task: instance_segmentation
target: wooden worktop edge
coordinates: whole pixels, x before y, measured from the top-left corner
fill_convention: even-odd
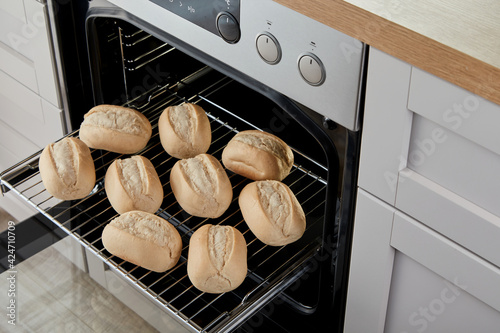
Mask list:
[[[318,0],[312,1],[290,0],[274,0],[274,1],[355,38],[384,52],[394,56],[414,66],[426,71],[487,99],[500,105],[500,68],[493,66],[452,48],[356,6],[341,0]]]

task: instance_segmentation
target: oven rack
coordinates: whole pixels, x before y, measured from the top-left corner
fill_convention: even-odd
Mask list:
[[[227,212],[218,219],[202,219],[186,214],[176,202],[169,185],[169,173],[176,159],[167,155],[161,145],[157,128],[157,120],[165,107],[186,102],[198,103],[207,111],[212,129],[212,144],[208,152],[220,160],[222,151],[227,143],[238,130],[231,125],[236,113],[226,109],[210,98],[212,94],[233,82],[225,76],[198,93],[187,98],[180,96],[176,85],[161,87],[148,92],[149,96],[140,108],[152,123],[153,135],[147,146],[139,153],[151,160],[158,173],[164,188],[164,201],[157,214],[173,224],[180,232],[183,242],[181,258],[175,267],[164,273],[151,272],[112,255],[105,250],[101,241],[102,230],[109,221],[117,216],[106,197],[104,187],[104,176],[107,168],[115,159],[127,157],[122,155],[91,148],[96,168],[96,186],[90,195],[78,201],[61,201],[54,198],[44,189],[38,169],[39,152],[0,174],[0,184],[3,192],[10,191],[14,192],[106,263],[109,268],[117,273],[177,320],[196,332],[231,331],[268,302],[284,291],[286,287],[300,278],[310,261],[321,247],[321,238],[323,226],[326,195],[326,180],[310,171],[309,166],[316,167],[318,163],[293,148],[296,161],[291,173],[284,181],[293,191],[304,209],[307,219],[307,229],[302,239],[290,245],[279,247],[267,246],[255,238],[242,218],[237,202],[238,193],[250,181],[228,171],[233,188],[233,201]],[[196,229],[206,223],[232,225],[240,230],[246,239],[248,250],[248,274],[243,284],[234,291],[217,295],[200,292],[191,284],[187,276],[186,265],[189,237]],[[213,115],[213,110],[228,115],[225,119]],[[67,136],[79,136],[77,130]],[[251,123],[245,123],[250,128],[256,128]],[[129,101],[127,105],[134,106],[134,101]]]

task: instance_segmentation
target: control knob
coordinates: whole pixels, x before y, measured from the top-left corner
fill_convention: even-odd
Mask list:
[[[218,31],[220,35],[226,42],[231,43],[236,43],[240,38],[240,32],[239,23],[233,15],[228,12],[221,12],[217,15],[216,22],[216,26]]]
[[[264,32],[257,36],[256,43],[256,47],[259,54],[262,59],[266,62],[270,64],[277,64],[281,59],[281,48],[279,43],[275,37],[271,34],[267,32]]]
[[[300,56],[298,62],[298,68],[301,75],[304,80],[311,85],[316,86],[320,85],[324,82],[326,74],[325,73],[325,69],[320,59],[315,55],[311,53],[305,53]]]

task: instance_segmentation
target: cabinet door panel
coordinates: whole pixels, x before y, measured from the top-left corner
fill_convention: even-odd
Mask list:
[[[394,251],[390,244],[390,238],[394,209],[375,197],[360,189],[358,195],[356,210],[356,220],[354,229],[353,244],[349,277],[349,285],[345,321],[345,332],[383,332],[387,304],[391,278]]]
[[[397,212],[395,214],[391,239],[391,246],[449,281],[459,281],[464,290],[493,308],[500,312],[500,268],[495,266],[439,234],[426,227],[420,223],[401,213]]]
[[[415,332],[436,333],[469,333],[473,332],[490,333],[497,333],[500,326],[500,313],[467,292],[468,287],[459,280],[450,281],[442,277],[400,252],[396,251],[385,329],[385,333],[411,333]]]

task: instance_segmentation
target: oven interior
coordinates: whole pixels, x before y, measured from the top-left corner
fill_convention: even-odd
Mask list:
[[[96,169],[97,182],[93,192],[83,200],[60,202],[44,190],[38,170],[38,154],[1,174],[3,191],[14,191],[106,263],[114,271],[127,279],[135,287],[184,325],[194,331],[231,331],[238,327],[277,296],[282,304],[304,317],[313,314],[320,303],[321,296],[332,291],[324,291],[322,266],[325,260],[317,260],[318,255],[325,253],[325,239],[328,238],[328,252],[330,260],[326,264],[331,275],[337,241],[339,201],[338,197],[339,159],[324,148],[327,143],[318,141],[318,134],[306,128],[281,105],[232,78],[188,55],[161,39],[123,20],[107,17],[95,17],[90,21],[89,44],[95,104],[117,104],[135,108],[147,116],[153,127],[153,136],[147,146],[139,153],[152,161],[164,187],[164,200],[158,214],[179,229],[184,245],[178,265],[164,273],[155,273],[129,263],[108,253],[102,245],[101,236],[104,226],[117,215],[107,199],[104,187],[104,176],[108,166],[122,155],[95,149],[91,149]],[[157,121],[161,113],[167,106],[180,104],[184,102],[196,103],[203,107],[210,119],[212,131],[212,143],[208,152],[220,160],[225,145],[239,130],[258,129],[273,133],[289,144],[294,153],[295,163],[291,173],[283,182],[289,186],[303,207],[307,220],[306,232],[300,240],[287,246],[275,247],[263,245],[249,230],[240,213],[237,200],[239,192],[250,181],[228,171],[234,194],[230,208],[219,219],[203,219],[186,214],[177,203],[170,189],[169,180],[170,171],[176,161],[163,150],[158,136]],[[248,274],[243,284],[234,291],[216,295],[203,293],[192,286],[187,275],[186,266],[189,239],[192,232],[205,223],[233,225],[243,233],[248,246]],[[342,129],[334,127],[328,137],[343,135]],[[69,135],[78,136],[78,129]]]

